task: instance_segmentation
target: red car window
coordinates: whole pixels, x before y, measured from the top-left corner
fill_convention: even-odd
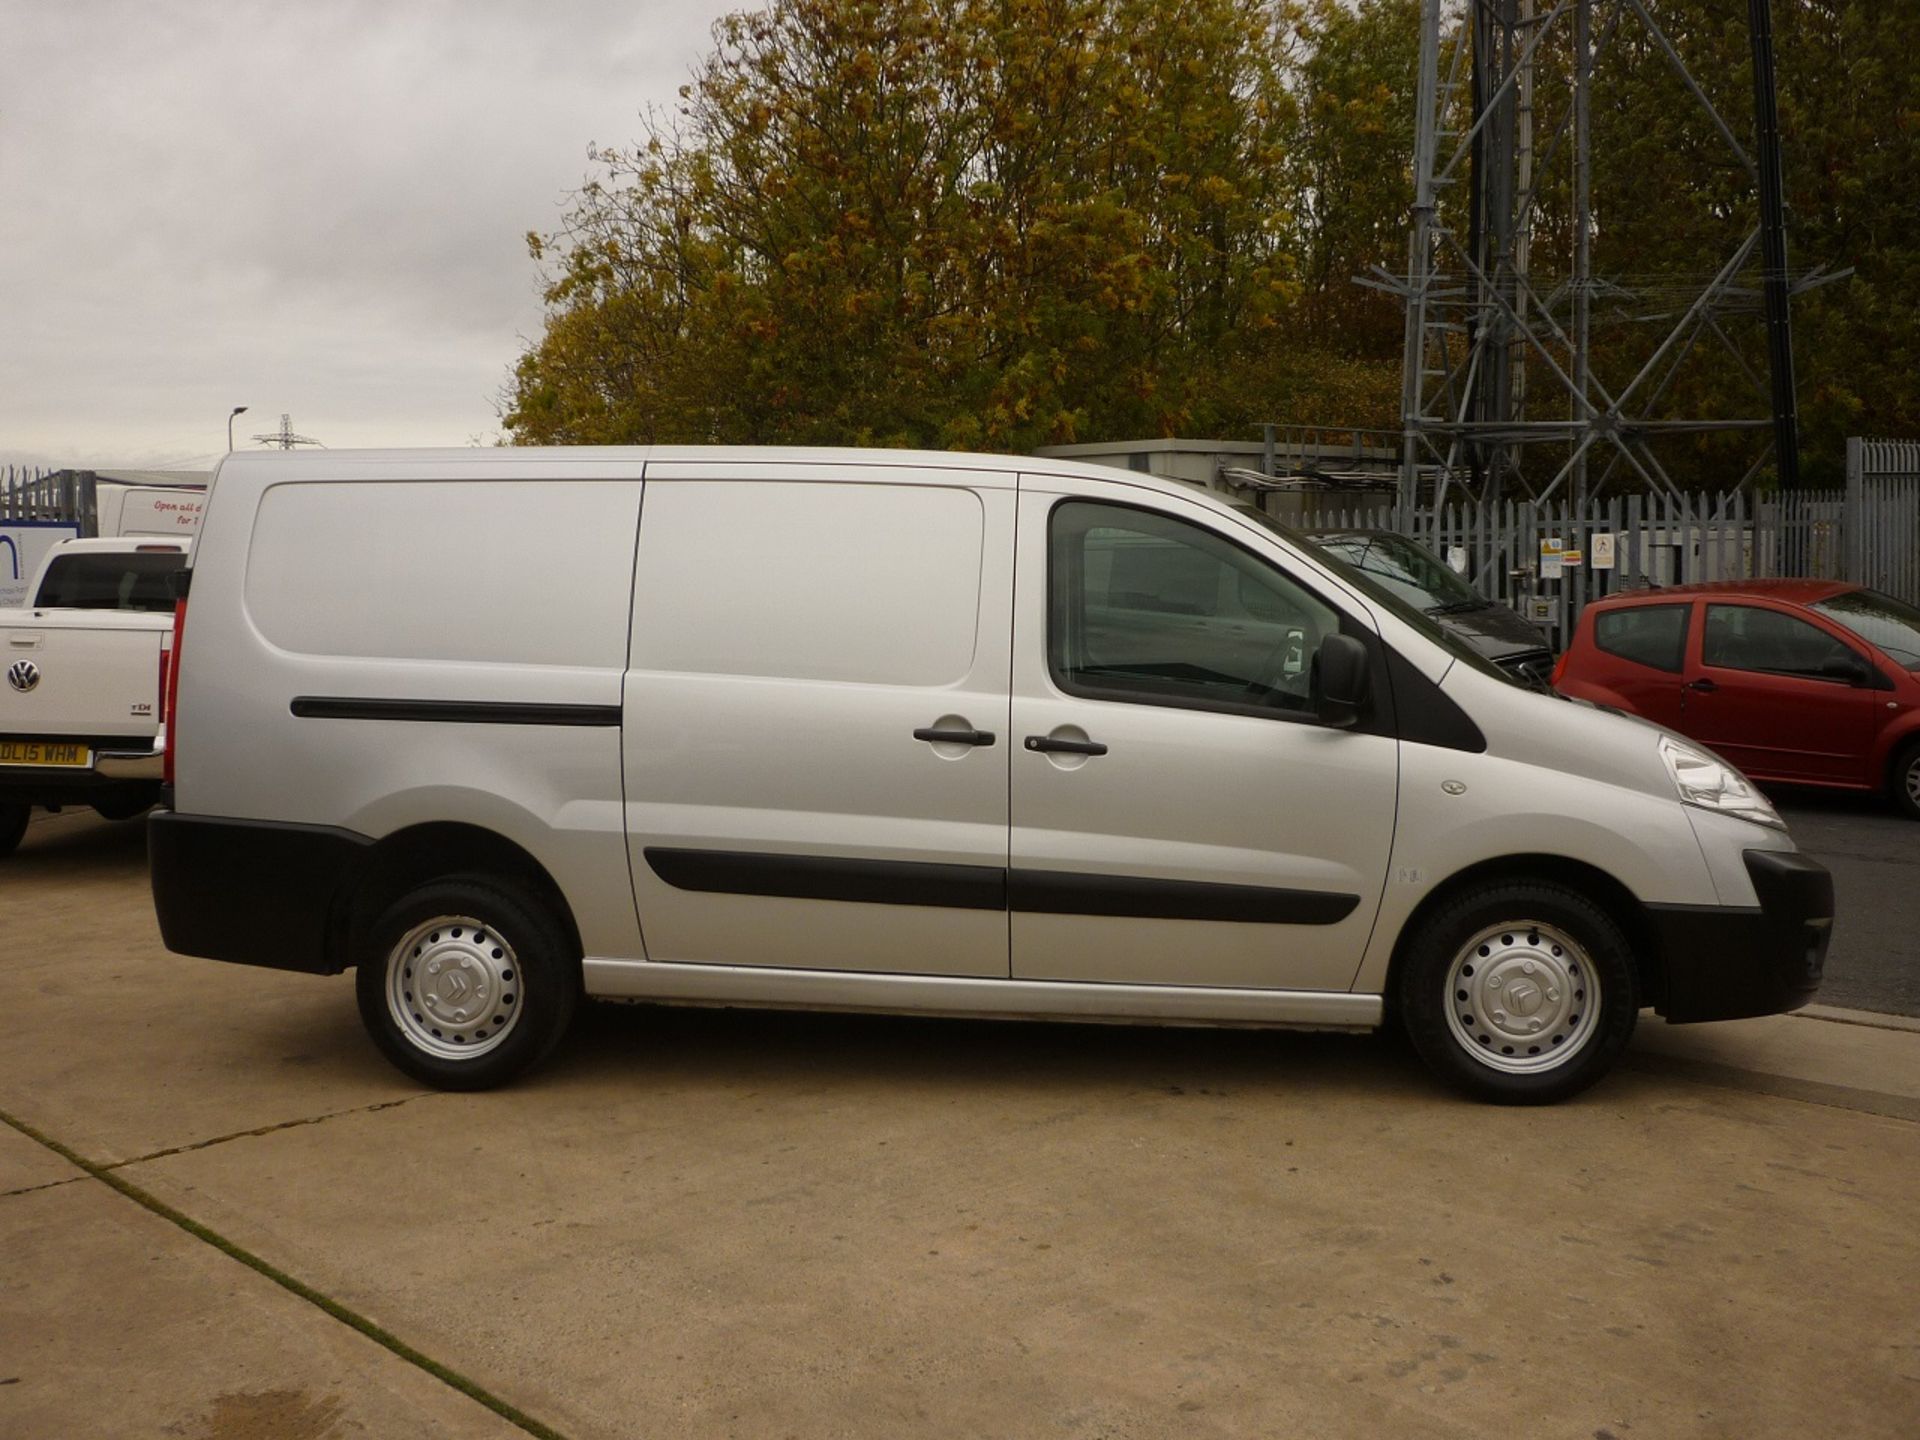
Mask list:
[[[1638,606],[1598,613],[1595,620],[1594,643],[1601,651],[1650,667],[1677,673],[1683,668],[1690,604],[1665,604]]]
[[[1811,608],[1877,646],[1897,663],[1909,669],[1920,669],[1920,608],[1875,591],[1862,589],[1842,593],[1814,603]]]
[[[1708,605],[1703,635],[1703,663],[1709,666],[1778,674],[1820,677],[1833,675],[1833,666],[1845,666],[1855,655],[1850,647],[1809,623],[1779,611],[1740,605]]]

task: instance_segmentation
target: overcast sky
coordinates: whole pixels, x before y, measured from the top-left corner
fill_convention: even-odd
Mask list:
[[[251,406],[234,424],[236,440],[278,428],[280,416],[331,447],[490,443],[499,435],[497,402],[514,360],[541,326],[537,272],[523,245],[526,231],[551,229],[589,170],[588,145],[622,145],[642,134],[641,111],[670,105],[708,44],[712,20],[750,0],[51,0],[0,0],[0,461],[58,466],[210,465],[224,447],[229,409]]]

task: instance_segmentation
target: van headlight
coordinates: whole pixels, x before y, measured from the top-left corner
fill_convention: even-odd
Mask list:
[[[1769,801],[1738,771],[1711,754],[1667,735],[1658,740],[1660,753],[1682,802],[1783,830],[1788,828]]]

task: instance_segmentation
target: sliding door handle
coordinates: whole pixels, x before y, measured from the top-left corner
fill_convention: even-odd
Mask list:
[[[995,735],[991,732],[972,729],[926,727],[917,729],[912,733],[916,740],[939,744],[955,744],[982,747],[992,746],[995,742]]]
[[[1104,755],[1109,752],[1105,743],[1056,738],[1040,735],[1031,735],[1025,738],[1025,748],[1031,751],[1046,753],[1068,753],[1093,756]]]

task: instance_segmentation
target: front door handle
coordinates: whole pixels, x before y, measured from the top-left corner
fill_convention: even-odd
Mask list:
[[[932,743],[956,744],[980,747],[988,747],[994,744],[995,736],[992,732],[970,729],[934,727],[925,727],[914,730],[913,735],[916,740]]]
[[[1684,688],[1691,691],[1706,694],[1715,693],[1720,687],[1710,678],[1701,678],[1688,683]]]
[[[1108,754],[1108,747],[1101,742],[1060,739],[1042,735],[1030,735],[1024,740],[1025,748],[1031,751],[1046,753],[1068,753],[1095,756]]]

